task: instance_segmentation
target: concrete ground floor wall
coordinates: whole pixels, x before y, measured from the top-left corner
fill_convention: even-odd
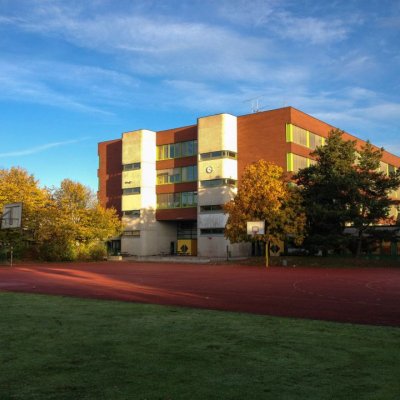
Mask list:
[[[176,230],[176,226],[174,223],[166,222],[158,222],[158,221],[144,229],[140,230],[140,236],[129,236],[123,235],[121,238],[121,253],[124,254],[142,256],[148,256],[164,254],[170,254],[171,250],[171,243],[177,241]]]
[[[126,234],[121,236],[121,253],[126,255],[139,256],[150,256],[176,254],[183,254],[179,247],[183,243],[189,241],[192,245],[186,245],[191,248],[188,255],[196,255],[200,257],[222,258],[231,257],[246,257],[251,256],[251,243],[244,243],[232,244],[223,236],[215,236],[199,235],[195,237],[185,239],[177,237],[177,231],[178,221],[155,221],[154,223],[146,226],[146,229],[142,224],[140,231],[140,235],[131,236]]]
[[[251,243],[241,243],[233,244],[223,236],[200,236],[197,241],[198,247],[197,246],[198,256],[205,257],[217,258],[234,257],[246,257],[251,256]]]

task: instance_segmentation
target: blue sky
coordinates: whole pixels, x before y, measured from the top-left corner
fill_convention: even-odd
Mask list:
[[[160,130],[196,123],[196,117],[223,112],[239,115],[251,113],[251,99],[258,97],[260,109],[272,109],[290,105],[400,155],[400,2],[396,0],[299,1],[295,0],[140,0],[59,0],[0,0],[0,168],[20,166],[33,173],[43,186],[58,185],[63,178],[70,178],[97,189],[97,142],[120,137],[122,132],[141,128]]]

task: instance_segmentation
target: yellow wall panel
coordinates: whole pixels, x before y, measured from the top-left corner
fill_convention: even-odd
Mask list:
[[[122,198],[122,211],[129,210],[134,210],[141,209],[141,194],[137,194],[133,195],[123,195]]]

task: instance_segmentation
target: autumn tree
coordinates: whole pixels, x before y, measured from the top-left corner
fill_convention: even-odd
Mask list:
[[[271,244],[278,244],[280,240],[285,240],[288,235],[292,236],[297,244],[301,243],[304,237],[305,214],[301,206],[301,199],[296,188],[288,183],[284,178],[283,169],[275,164],[260,160],[247,166],[244,171],[238,192],[234,199],[224,205],[224,211],[229,214],[225,230],[225,236],[233,243],[257,240],[261,240],[266,243],[267,255]],[[265,221],[265,234],[252,237],[247,236],[247,221]]]
[[[78,257],[93,257],[95,253],[104,255],[104,241],[121,233],[122,225],[114,209],[105,209],[99,205],[95,196],[90,189],[79,183],[67,179],[62,182],[59,188],[40,188],[37,180],[25,170],[16,166],[8,170],[0,170],[0,211],[6,203],[23,202],[22,229],[14,229],[0,230],[0,243],[11,243],[21,256],[23,250],[29,249],[33,256],[39,257],[47,260],[72,260]]]
[[[40,240],[41,244],[41,253],[43,257],[51,259],[57,258],[64,259],[85,258],[85,253],[89,253],[94,249],[99,249],[107,239],[114,236],[118,236],[122,230],[122,225],[114,209],[105,209],[98,204],[95,196],[91,190],[87,187],[78,182],[75,182],[69,179],[64,179],[59,188],[52,188],[51,193],[52,203],[48,210],[46,223],[42,227]]]
[[[13,167],[9,169],[0,169],[0,212],[2,211],[5,204],[23,202],[22,225],[22,229],[14,229],[0,230],[0,241],[14,246],[17,255],[21,253],[28,244],[36,239],[41,226],[41,222],[45,211],[51,201],[49,194],[45,189],[40,188],[37,180],[24,169],[17,167]]]

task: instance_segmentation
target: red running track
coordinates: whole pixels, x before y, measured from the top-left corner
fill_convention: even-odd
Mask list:
[[[400,268],[332,269],[273,267],[268,269],[250,266],[210,265],[112,262],[93,263],[32,265],[20,265],[12,267],[0,267],[0,290],[7,291],[37,293],[160,304],[183,306],[280,316],[377,325],[400,326]]]

